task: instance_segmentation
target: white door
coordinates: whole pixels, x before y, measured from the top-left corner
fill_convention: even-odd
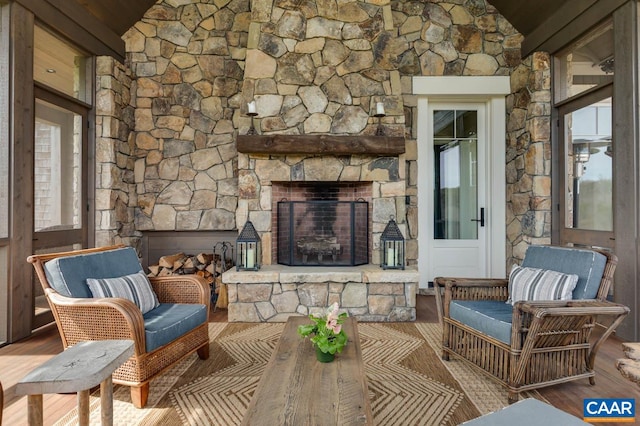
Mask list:
[[[486,194],[486,149],[487,141],[485,104],[476,103],[431,103],[428,108],[429,137],[427,141],[427,169],[431,171],[427,186],[432,188],[431,203],[426,215],[431,219],[427,225],[428,239],[428,263],[431,276],[483,277],[487,275],[487,236],[488,227],[487,216],[489,212]]]
[[[418,190],[418,267],[420,274],[420,287],[425,288],[438,276],[503,278],[506,274],[506,206],[505,200],[506,178],[505,168],[506,94],[510,93],[509,77],[501,76],[435,77],[413,77],[413,91],[418,97],[417,183]]]

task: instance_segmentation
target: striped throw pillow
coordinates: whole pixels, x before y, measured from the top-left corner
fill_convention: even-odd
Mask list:
[[[96,279],[92,278],[87,278],[87,284],[92,293],[94,298],[100,298],[115,297],[128,299],[137,305],[144,314],[159,306],[158,300],[147,277],[142,270],[137,273],[115,278]]]
[[[509,277],[509,298],[506,303],[514,304],[518,301],[566,300],[571,300],[573,291],[578,281],[578,275],[574,274],[565,274],[560,272],[527,267],[522,267],[514,265]]]

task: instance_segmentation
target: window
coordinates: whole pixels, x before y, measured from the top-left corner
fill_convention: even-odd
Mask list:
[[[614,53],[613,26],[612,22],[608,21],[591,32],[556,57],[555,65],[558,71],[556,75],[554,100],[557,103],[576,96],[596,87],[613,83],[614,73]]]
[[[613,231],[612,178],[612,157],[613,153],[612,138],[612,131],[611,98],[607,98],[564,115],[566,149],[566,176],[567,186],[565,226],[569,228],[576,228],[590,230]]]
[[[34,178],[34,231],[73,229],[81,228],[81,224],[82,152],[82,116],[38,99],[36,103],[34,158],[35,163]]]
[[[612,248],[614,207],[613,198],[613,158],[615,150],[612,128],[612,112],[614,48],[612,23],[608,21],[591,31],[555,58],[555,82],[554,99],[558,114],[558,140],[556,156],[558,169],[555,178],[559,183],[556,187],[558,206],[557,217],[554,221],[554,238],[558,244],[574,244]]]

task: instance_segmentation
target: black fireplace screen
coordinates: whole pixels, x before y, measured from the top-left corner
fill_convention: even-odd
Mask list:
[[[277,207],[277,247],[278,263],[293,266],[350,266],[368,263],[369,239],[368,201],[360,201],[312,200],[314,201],[279,201]]]

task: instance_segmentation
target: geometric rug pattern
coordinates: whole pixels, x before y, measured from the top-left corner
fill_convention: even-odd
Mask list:
[[[232,425],[240,423],[266,365],[277,343],[283,328],[283,324],[265,324],[265,327],[253,327],[226,337],[219,340],[220,346],[234,358],[235,363],[213,375],[201,377],[192,382],[176,388],[171,393],[171,399],[185,425],[206,425],[219,424]]]
[[[503,407],[507,405],[507,393],[501,386],[459,361],[443,362],[440,358],[441,325],[429,323],[359,323],[358,327],[374,419],[376,425],[455,425]],[[114,425],[239,425],[284,327],[283,323],[241,324],[209,323],[211,358],[204,362],[194,354],[152,381],[148,405],[143,409],[136,409],[130,402],[129,387],[114,385]],[[90,398],[90,424],[100,424],[99,391],[95,391]],[[60,426],[77,424],[77,413],[75,409],[55,424]],[[535,393],[524,396],[540,396]]]
[[[363,360],[365,364],[372,408],[376,424],[383,425],[401,424],[406,425],[414,424],[437,425],[445,423],[460,404],[465,394],[402,365],[402,361],[415,351],[424,350],[425,341],[382,324],[369,324],[365,323],[358,326],[362,346]]]

